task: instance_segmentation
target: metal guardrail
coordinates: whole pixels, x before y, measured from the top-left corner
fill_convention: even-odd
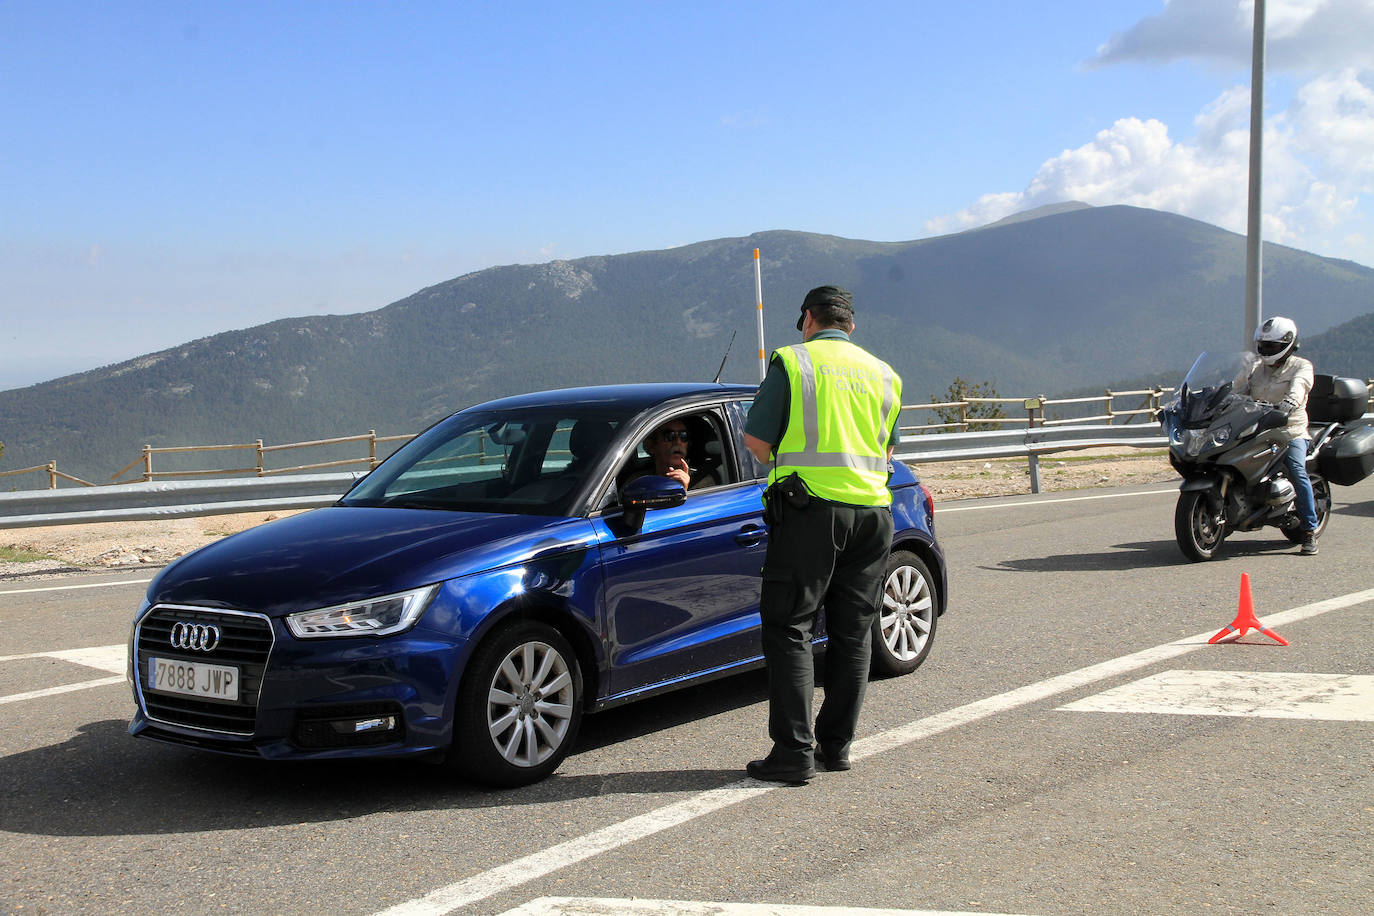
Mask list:
[[[255,478],[140,482],[89,488],[0,493],[0,529],[100,522],[146,520],[321,507],[335,502],[360,475],[352,472]],[[1030,463],[1032,492],[1039,492],[1038,455],[1062,451],[1098,447],[1162,448],[1168,443],[1157,427],[1094,425],[926,435],[904,440],[896,457],[913,464],[957,460],[1026,457]]]
[[[1161,405],[1161,397],[1175,389],[1159,386],[1122,392],[1107,389],[1103,395],[1071,398],[1021,397],[1014,398],[969,396],[957,401],[901,405],[902,436],[962,433],[980,429],[1007,430],[1068,426],[1133,424],[1139,418],[1152,425]],[[212,478],[244,474],[262,477],[363,464],[370,471],[384,458],[377,448],[413,439],[412,434],[377,436],[375,429],[363,434],[309,441],[267,445],[260,438],[251,443],[233,444],[143,447],[141,455],[109,478],[116,481],[138,468],[142,481],[194,478]],[[267,468],[266,455],[298,450],[358,443],[367,442],[367,456]],[[154,456],[187,455],[246,451],[254,452],[253,464],[240,467],[154,469]],[[55,460],[43,465],[0,472],[0,478],[46,472],[49,489],[57,489],[59,479],[91,488],[99,485],[58,470]],[[1137,399],[1137,407],[1118,406],[1118,399]],[[1024,415],[1006,416],[1005,409],[1015,406],[1024,411]],[[490,457],[492,461],[504,459],[500,447]],[[485,442],[479,438],[477,455],[484,454]],[[1366,384],[1374,392],[1374,378]],[[1374,411],[1374,395],[1368,405]]]
[[[1023,457],[1027,458],[1031,493],[1038,494],[1041,490],[1039,456],[1069,450],[1104,447],[1165,448],[1168,443],[1167,437],[1156,426],[1130,425],[1089,425],[1073,427],[1063,426],[987,432],[979,432],[924,436],[902,442],[895,457],[909,463]]]
[[[1089,425],[1073,427],[1065,426],[1010,430],[929,435],[904,439],[900,444],[895,457],[911,463],[992,458],[1029,457],[1041,454],[1078,449],[1115,446],[1139,448],[1162,448],[1167,446],[1167,439],[1157,426],[1129,425]]]
[[[132,483],[91,488],[0,493],[0,529],[100,522],[148,520],[320,507],[335,502],[359,476],[350,472],[261,478]]]
[[[48,526],[79,523],[145,520],[321,507],[335,502],[361,474],[356,472],[253,478],[135,483],[88,488],[0,493],[0,529]],[[1166,448],[1167,440],[1157,426],[1135,425],[1089,425],[924,435],[903,440],[895,457],[913,464],[960,460],[1027,458],[1032,492],[1039,493],[1039,455],[1090,448]],[[1360,422],[1374,426],[1374,412],[1365,414]]]

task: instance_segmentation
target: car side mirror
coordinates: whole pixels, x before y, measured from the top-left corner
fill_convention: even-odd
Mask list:
[[[646,510],[672,508],[682,505],[686,499],[686,490],[679,482],[667,477],[652,475],[646,475],[635,480],[628,484],[621,493],[621,502],[624,509],[623,519],[627,527],[636,533],[642,526]]]

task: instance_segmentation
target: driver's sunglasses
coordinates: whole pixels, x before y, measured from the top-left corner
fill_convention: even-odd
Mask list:
[[[659,433],[660,442],[669,443],[675,440],[685,443],[689,441],[689,433],[685,430],[664,430]]]

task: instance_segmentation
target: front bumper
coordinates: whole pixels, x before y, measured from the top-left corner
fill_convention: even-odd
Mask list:
[[[466,640],[447,638],[420,628],[378,640],[364,637],[310,640],[295,639],[280,622],[260,614],[199,607],[156,605],[143,614],[135,626],[132,657],[133,694],[138,708],[128,728],[132,735],[213,752],[271,759],[319,759],[368,756],[398,757],[446,750],[452,739],[452,717],[458,674],[471,648]],[[188,696],[150,688],[150,661],[152,657],[233,668],[239,675],[239,692],[235,700]],[[171,630],[179,621],[214,628],[224,637],[210,651],[175,648],[169,641]]]

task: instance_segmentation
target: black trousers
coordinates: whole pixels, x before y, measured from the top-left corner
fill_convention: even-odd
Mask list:
[[[868,680],[873,622],[880,606],[893,531],[890,508],[849,506],[812,497],[806,508],[786,507],[782,518],[770,528],[761,593],[762,643],[769,681],[769,734],[774,744],[769,757],[780,763],[804,765],[813,762],[812,702],[815,671],[811,642],[820,610],[824,608],[828,645],[826,652],[823,703],[815,722],[814,739],[832,753],[847,752],[854,735]]]

